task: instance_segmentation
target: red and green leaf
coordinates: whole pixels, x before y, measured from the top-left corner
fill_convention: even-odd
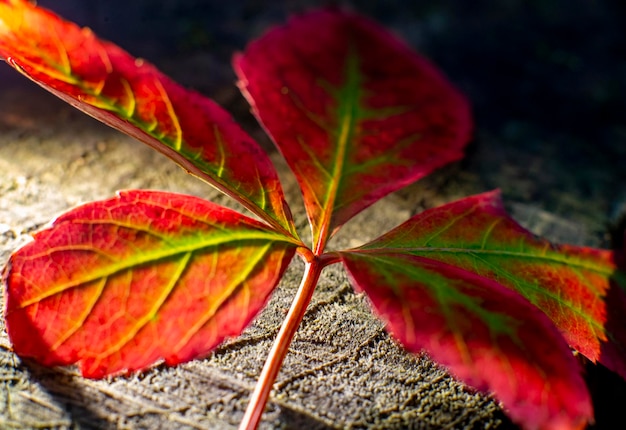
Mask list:
[[[552,429],[581,428],[593,418],[591,402],[577,362],[559,332],[545,315],[521,296],[490,279],[442,262],[412,255],[396,253],[392,250],[375,249],[344,252],[342,258],[356,288],[367,293],[376,311],[388,324],[389,329],[406,349],[416,353],[425,350],[435,361],[444,365],[457,377],[480,390],[493,392],[502,403],[512,419],[530,429]]]
[[[559,329],[569,345],[593,361],[599,361],[626,378],[626,352],[623,333],[626,322],[626,273],[619,270],[616,262],[617,254],[612,251],[566,245],[554,245],[531,234],[508,216],[503,206],[498,192],[491,192],[463,199],[419,214],[380,238],[361,247],[361,251],[382,250],[416,256],[458,267],[503,285],[519,293],[544,312]],[[610,316],[611,326],[620,328],[612,333],[607,325]],[[608,293],[616,297],[607,302]]]
[[[286,26],[274,29],[248,46],[244,53],[235,58],[234,65],[240,79],[240,87],[249,100],[255,113],[274,140],[298,179],[312,227],[315,253],[321,252],[329,236],[350,218],[382,197],[424,176],[440,166],[460,158],[470,132],[470,116],[466,101],[450,85],[432,65],[390,34],[362,17],[334,10],[322,10],[294,18]]]
[[[205,355],[227,337],[239,335],[265,304],[300,244],[276,171],[261,148],[214,102],[171,81],[154,67],[85,30],[23,0],[0,0],[0,56],[23,74],[77,108],[159,150],[190,171],[240,202],[270,225],[194,197],[162,192],[127,191],[110,200],[91,203],[69,211],[12,256],[4,272],[7,329],[16,353],[48,365],[78,364],[85,376],[98,377],[144,369],[161,360],[171,365]],[[626,262],[624,253],[549,243],[535,237],[508,217],[496,192],[471,197],[420,214],[383,236],[359,248],[316,259],[308,250],[302,253],[319,267],[341,258],[356,288],[365,291],[390,329],[405,347],[414,353],[423,350],[477,389],[492,391],[504,404],[512,418],[528,428],[571,428],[584,426],[593,416],[589,396],[568,345],[626,378]],[[241,88],[295,174],[301,188],[313,235],[312,254],[321,255],[330,236],[354,215],[389,193],[460,157],[472,125],[466,101],[431,64],[374,23],[350,13],[327,9],[300,16],[249,45],[234,61]]]
[[[162,192],[126,191],[111,199],[87,204],[62,215],[51,227],[36,234],[33,241],[13,254],[5,271],[6,299],[6,326],[15,351],[20,356],[33,358],[46,365],[79,364],[84,375],[97,378],[112,374],[143,369],[162,359],[172,365],[206,355],[226,337],[239,335],[265,304],[295,252],[296,244],[262,224],[233,211],[195,197]]]
[[[112,43],[100,40],[88,29],[63,20],[50,12],[22,0],[0,0],[0,56],[21,73],[69,103],[107,124],[153,147],[171,158],[191,173],[203,179],[237,200],[257,215],[288,234],[295,235],[292,218],[286,204],[278,177],[268,157],[253,139],[236,124],[228,113],[212,101],[175,83],[146,61],[133,57]]]

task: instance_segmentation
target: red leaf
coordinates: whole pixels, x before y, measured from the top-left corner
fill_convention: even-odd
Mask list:
[[[315,252],[321,252],[330,234],[353,216],[382,197],[424,176],[440,166],[460,158],[471,128],[468,105],[431,64],[377,25],[359,16],[337,11],[324,10],[294,18],[284,27],[276,28],[260,39],[250,44],[244,53],[235,58],[234,65],[241,81],[240,86],[252,105],[255,113],[271,135],[298,178],[313,231]]]
[[[626,355],[624,333],[626,322],[626,274],[617,270],[615,253],[611,251],[565,245],[556,246],[534,236],[509,217],[504,209],[498,192],[490,192],[460,200],[419,214],[380,238],[360,248],[364,250],[381,249],[423,257],[455,266],[495,281],[518,292],[540,309],[551,319],[571,346],[593,361],[599,361],[626,378]],[[613,326],[620,326],[619,330],[610,333],[606,324],[609,315],[613,320]],[[613,297],[607,310],[607,295],[610,289]]]
[[[447,264],[417,256],[397,254],[379,249],[374,251],[357,251],[342,253],[343,260],[355,286],[367,293],[379,315],[387,322],[390,330],[408,350],[417,353],[424,350],[436,361],[447,367],[459,378],[480,390],[493,392],[503,404],[511,418],[528,429],[551,429],[582,428],[593,416],[590,398],[580,372],[580,368],[560,334],[545,315],[519,295],[491,280]]]
[[[278,228],[295,236],[295,229],[276,173],[268,157],[257,144],[234,122],[229,114],[212,101],[195,92],[182,88],[145,61],[133,57],[115,45],[98,39],[90,30],[62,20],[52,13],[21,0],[1,0],[0,5],[0,55],[12,66],[32,80],[72,105],[105,123],[144,142],[173,159],[191,173],[203,179],[237,200],[249,209]]]
[[[35,240],[13,254],[5,272],[6,294],[6,326],[15,351],[20,356],[31,357],[45,365],[64,365],[78,363],[84,376],[97,378],[117,373],[144,369],[161,359],[172,365],[206,355],[226,337],[239,335],[263,306],[280,279],[296,248],[290,239],[243,215],[195,197],[161,192],[127,191],[112,199],[88,204],[75,209],[58,218],[51,227],[35,235]]]

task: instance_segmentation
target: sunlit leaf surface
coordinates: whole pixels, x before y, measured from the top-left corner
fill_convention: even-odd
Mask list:
[[[244,53],[235,58],[234,64],[240,79],[240,86],[253,106],[254,112],[271,135],[297,177],[302,191],[314,238],[314,251],[321,252],[330,234],[357,213],[385,195],[422,177],[440,166],[460,158],[470,133],[470,120],[467,103],[450,85],[431,64],[381,28],[364,18],[344,12],[323,10],[293,18],[288,25],[274,29],[248,46]]]
[[[162,359],[172,365],[206,355],[226,337],[238,335],[265,304],[294,253],[296,246],[258,222],[199,198],[170,193],[143,191],[126,191],[112,199],[86,204],[63,215],[49,228],[37,233],[33,241],[13,254],[5,272],[7,329],[16,353],[48,365],[79,364],[84,375],[97,378],[112,374],[143,369]]]
[[[616,253],[611,251],[566,245],[554,245],[533,235],[510,218],[504,209],[498,192],[490,192],[460,200],[419,214],[380,238],[362,247],[363,250],[382,249],[426,258],[455,266],[495,281],[518,292],[539,308],[554,322],[570,345],[591,360],[601,362],[626,378],[626,352],[623,333],[626,326],[626,274],[618,269]]]
[[[195,175],[205,180],[236,199],[262,218],[281,229],[295,234],[290,212],[285,203],[282,189],[275,170],[266,154],[233,120],[228,113],[212,101],[175,83],[146,61],[134,58],[114,44],[98,39],[90,30],[62,20],[52,13],[21,0],[2,0],[0,4],[0,57],[23,74],[79,109],[164,153]]]

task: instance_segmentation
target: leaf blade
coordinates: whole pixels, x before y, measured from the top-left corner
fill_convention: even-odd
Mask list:
[[[445,80],[435,68],[385,31],[361,17],[333,10],[323,10],[294,18],[284,27],[275,29],[251,44],[234,61],[241,88],[253,107],[253,111],[272,137],[298,179],[312,226],[316,251],[320,251],[331,234],[353,216],[385,195],[421,178],[436,168],[462,157],[462,150],[470,134],[470,119],[467,103]]]
[[[582,428],[593,416],[590,398],[580,372],[580,368],[560,334],[546,316],[520,296],[492,281],[447,264],[410,255],[378,250],[369,252],[349,251],[342,253],[342,260],[356,289],[366,293],[377,313],[387,324],[389,329],[405,348],[414,353],[425,351],[437,362],[443,364],[456,376],[479,390],[491,392],[501,401],[512,419],[527,428]]]
[[[64,365],[78,363],[85,376],[99,378],[108,375],[145,369],[162,358],[170,366],[205,355],[227,337],[239,335],[264,305],[295,252],[297,242],[233,211],[194,197],[170,193],[143,191],[124,191],[114,198],[81,206],[61,216],[50,228],[36,234],[35,240],[12,255],[4,275],[7,301],[5,318],[8,332],[16,352],[47,365]]]
[[[359,248],[363,250],[386,249],[451,264],[476,274],[493,280],[519,293],[544,312],[555,324],[572,347],[594,362],[599,361],[626,378],[626,345],[620,330],[613,328],[625,324],[626,298],[626,274],[617,262],[618,252],[567,245],[554,245],[543,239],[537,238],[514,221],[505,211],[498,191],[494,191],[473,196],[421,213],[379,238]],[[611,319],[611,327],[607,327],[607,319]],[[614,298],[607,301],[609,295]]]
[[[237,125],[228,113],[211,100],[174,82],[144,60],[135,58],[112,43],[100,40],[88,29],[83,29],[23,0],[5,0],[0,3],[0,56],[21,73],[80,110],[162,152],[190,172],[234,198],[254,213],[280,230],[296,236],[295,229],[277,174],[268,157],[254,140]]]

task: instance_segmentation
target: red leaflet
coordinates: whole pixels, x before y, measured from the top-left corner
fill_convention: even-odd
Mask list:
[[[355,286],[367,293],[379,315],[387,322],[390,330],[409,351],[418,352],[425,350],[433,359],[449,368],[456,376],[481,390],[492,391],[504,405],[512,419],[531,429],[558,429],[581,428],[592,418],[592,407],[578,364],[560,334],[546,316],[520,296],[491,280],[447,264],[419,257],[379,250],[346,252],[341,255]]]
[[[610,251],[565,245],[556,246],[534,236],[510,218],[504,210],[498,192],[491,192],[460,200],[419,214],[380,238],[359,249],[366,250],[385,250],[422,257],[452,265],[495,281],[514,290],[528,299],[551,319],[571,346],[593,361],[598,360],[626,378],[626,350],[622,332],[626,322],[626,274],[617,272],[614,253]],[[607,315],[611,316],[614,327],[621,327],[617,332],[607,332]],[[613,297],[607,310],[606,298],[611,288]]]
[[[387,194],[417,180],[442,165],[461,158],[463,148],[469,137],[470,121],[467,103],[444,79],[434,67],[384,30],[361,17],[343,12],[324,10],[293,18],[287,26],[275,29],[249,45],[243,54],[235,58],[234,65],[241,80],[240,85],[253,107],[255,113],[271,135],[297,177],[303,194],[314,237],[314,252],[320,252],[331,233],[357,213]]]
[[[115,45],[98,39],[89,29],[83,29],[23,0],[2,0],[0,4],[0,56],[20,72],[69,103],[107,124],[144,142],[168,156],[193,174],[205,180],[240,202],[249,209],[278,228],[295,235],[295,231],[276,172],[266,154],[232,119],[228,113],[212,101],[173,82],[144,60],[134,58]]]
[[[84,375],[95,378],[122,372],[145,369],[160,359],[172,365],[205,355],[226,337],[238,335],[265,304],[294,253],[295,247],[287,237],[277,234],[260,223],[196,197],[161,192],[127,191],[112,199],[84,205],[61,216],[50,228],[35,235],[35,240],[13,254],[5,273],[6,291],[6,324],[15,352],[22,356],[31,357],[46,365],[79,364]]]

